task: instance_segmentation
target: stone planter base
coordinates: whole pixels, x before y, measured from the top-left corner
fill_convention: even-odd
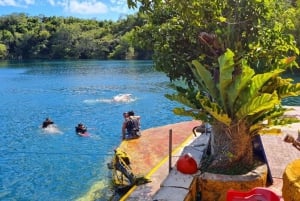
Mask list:
[[[228,190],[231,189],[242,191],[247,191],[255,187],[265,187],[267,183],[267,177],[268,169],[266,164],[259,166],[254,170],[246,174],[242,175],[228,175],[208,173],[204,173],[198,177],[202,196],[202,201],[226,201],[226,195]]]

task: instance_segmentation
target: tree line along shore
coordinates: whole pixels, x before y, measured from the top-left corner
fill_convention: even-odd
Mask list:
[[[152,51],[139,47],[139,44],[135,42],[133,36],[135,28],[143,25],[143,18],[133,15],[129,15],[115,22],[109,20],[99,21],[91,19],[82,19],[71,17],[47,17],[43,15],[35,16],[29,16],[23,13],[12,13],[14,14],[0,16],[0,60],[7,60],[50,59],[138,59],[151,59]]]

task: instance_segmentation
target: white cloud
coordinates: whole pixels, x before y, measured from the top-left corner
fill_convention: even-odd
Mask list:
[[[0,0],[0,6],[8,6],[23,7],[29,5],[33,5],[35,2],[35,0],[21,0],[17,1],[13,0]]]
[[[113,4],[123,5],[126,4],[127,6],[127,0],[111,0],[109,1]]]
[[[0,6],[17,6],[17,3],[13,0],[0,0]]]
[[[13,0],[0,0],[0,6],[14,6],[18,4]]]
[[[112,7],[111,5],[110,10],[118,13],[130,13],[130,11],[133,11],[129,9],[127,4],[127,0],[110,0]]]
[[[86,0],[82,1],[78,0],[68,0],[64,1],[58,2],[58,4],[64,7],[65,11],[69,12],[69,13],[85,15],[96,14],[101,14],[109,12],[107,6],[103,3],[99,1],[93,0]]]
[[[48,2],[51,6],[55,6],[56,5],[55,0],[47,0]]]
[[[129,10],[127,4],[127,0],[0,0],[0,8],[5,6],[18,7],[18,9],[26,9],[26,12],[34,12],[32,13],[40,12],[44,11],[39,9],[45,9],[45,13],[50,13],[53,15],[74,16],[81,17],[87,17],[96,16],[102,18],[108,17],[112,18],[116,16],[120,16],[129,14],[134,12],[133,10]],[[62,8],[64,13],[63,14],[61,8]]]
[[[25,4],[29,5],[33,5],[35,2],[35,0],[24,0],[25,2]]]

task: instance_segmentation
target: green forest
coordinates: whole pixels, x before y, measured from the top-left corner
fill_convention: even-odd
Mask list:
[[[7,60],[50,59],[151,59],[152,51],[150,50],[147,51],[137,46],[137,44],[134,40],[133,35],[134,27],[143,26],[144,20],[141,16],[135,15],[126,16],[126,19],[122,19],[115,22],[111,21],[99,21],[91,19],[82,19],[71,17],[47,17],[43,15],[35,16],[29,16],[23,13],[15,13],[8,15],[0,16],[0,59]]]
[[[206,51],[203,45],[199,39],[200,33],[215,37],[219,40],[224,41],[222,45],[235,50],[241,56],[245,57],[254,63],[266,64],[270,65],[274,63],[274,58],[278,56],[299,54],[300,30],[300,13],[299,0],[295,1],[280,0],[275,2],[271,1],[239,1],[233,0],[200,2],[196,0],[189,1],[173,0],[166,1],[158,0],[153,1],[147,0],[128,0],[128,8],[140,8],[136,14],[127,16],[117,21],[88,19],[83,19],[72,17],[45,16],[41,14],[37,16],[29,16],[24,13],[15,13],[0,16],[0,60],[52,59],[153,59],[158,70],[165,70],[175,79],[181,76],[182,70],[178,74],[177,69],[186,68],[186,63],[191,61]],[[164,69],[167,65],[169,69]]]

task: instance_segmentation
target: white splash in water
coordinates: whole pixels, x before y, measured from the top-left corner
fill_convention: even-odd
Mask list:
[[[59,130],[60,129],[56,126],[58,125],[52,124],[48,125],[45,129],[44,127],[43,130],[45,133],[54,134],[62,134],[63,132]]]
[[[133,97],[132,98],[132,94],[119,94],[110,99],[92,99],[84,100],[84,103],[90,103],[88,104],[99,103],[128,103],[133,102],[137,99]]]
[[[119,94],[115,96],[114,95],[113,100],[115,102],[132,102],[133,98],[132,99],[132,94]]]

